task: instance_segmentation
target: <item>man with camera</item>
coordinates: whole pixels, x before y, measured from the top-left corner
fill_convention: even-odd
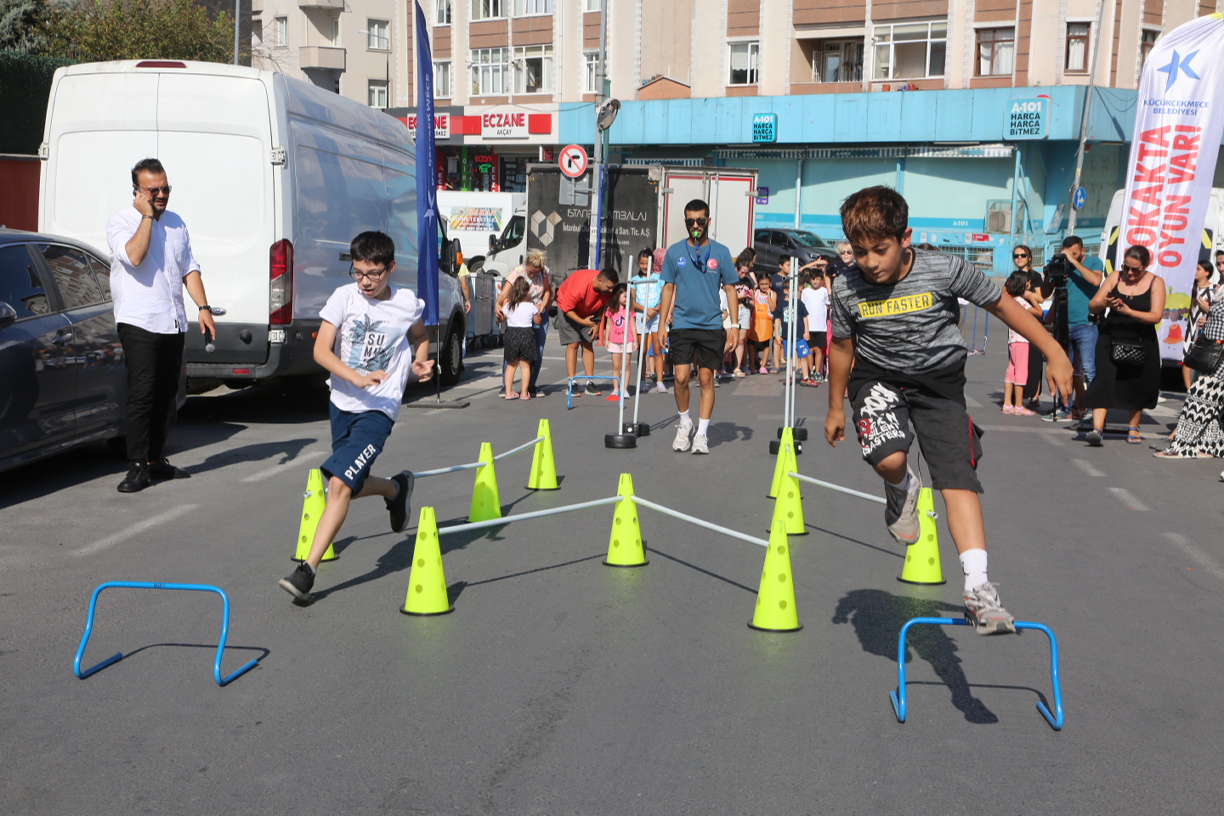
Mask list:
[[[1074,367],[1073,387],[1075,392],[1074,404],[1069,409],[1065,402],[1068,395],[1058,394],[1054,410],[1041,419],[1051,422],[1070,420],[1081,421],[1086,414],[1081,404],[1087,386],[1095,378],[1095,358],[1098,330],[1089,313],[1088,303],[1096,293],[1104,277],[1104,264],[1100,259],[1086,255],[1082,239],[1077,236],[1069,236],[1062,241],[1063,252],[1052,257],[1046,267],[1042,291],[1043,298],[1057,293],[1051,312],[1055,322],[1055,337],[1065,345]]]

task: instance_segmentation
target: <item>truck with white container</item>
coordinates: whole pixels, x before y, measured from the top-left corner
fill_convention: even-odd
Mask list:
[[[207,352],[200,332],[187,332],[185,357],[189,379],[220,380],[236,386],[288,377],[318,377],[323,373],[312,357],[322,307],[333,290],[351,281],[350,240],[362,230],[380,230],[392,236],[398,249],[393,284],[417,289],[416,152],[402,124],[381,112],[277,72],[217,63],[147,60],[72,65],[55,71],[41,149],[39,229],[106,247],[105,227],[112,214],[131,203],[133,194],[129,171],[142,158],[157,157],[165,167],[173,190],[169,207],[185,219],[211,304],[227,310],[217,321],[216,350]],[[457,381],[461,371],[465,318],[452,245],[439,221],[439,328],[432,341],[443,385]]]

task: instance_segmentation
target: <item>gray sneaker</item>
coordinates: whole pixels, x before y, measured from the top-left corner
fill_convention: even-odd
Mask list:
[[[972,590],[965,590],[963,597],[965,608],[965,619],[974,627],[978,634],[985,635],[1015,633],[1014,617],[1001,605],[997,589],[992,583],[988,582]]]
[[[654,391],[657,393],[668,393],[667,387],[661,382],[660,382],[655,386]]]
[[[885,482],[886,512],[885,517],[888,531],[899,543],[911,545],[917,542],[920,536],[920,523],[916,506],[922,486],[920,476],[907,466],[907,473],[910,479],[910,489],[906,491]]]
[[[1086,433],[1086,440],[1088,445],[1094,447],[1102,447],[1103,443],[1102,431],[1094,428]]]
[[[693,430],[693,425],[679,424],[677,433],[672,445],[673,451],[682,452],[689,450],[690,446],[690,435]]]
[[[692,454],[709,454],[708,442],[708,438],[706,434],[696,433],[692,439]]]

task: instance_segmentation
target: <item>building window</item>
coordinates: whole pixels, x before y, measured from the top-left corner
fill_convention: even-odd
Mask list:
[[[272,26],[272,45],[276,47],[288,47],[288,30],[287,17],[275,17]]]
[[[452,89],[451,64],[449,61],[433,62],[434,70],[434,85],[435,97],[440,98],[449,98],[452,94]]]
[[[994,76],[1010,76],[1013,71],[1014,61],[1015,27],[1001,28],[977,29],[977,76],[983,77]]]
[[[730,71],[728,85],[755,85],[758,80],[759,43],[755,42],[748,43],[735,43],[730,45]]]
[[[449,25],[452,21],[452,0],[435,0],[435,25]]]
[[[509,82],[508,48],[491,48],[472,50],[471,69],[472,95],[479,96],[486,95],[503,94],[508,92]]]
[[[388,30],[389,22],[385,21],[369,19],[367,27],[368,49],[385,51],[390,50],[390,46]]]
[[[340,18],[338,16],[332,18],[331,23],[331,45],[334,47],[340,47]]]
[[[385,109],[388,105],[388,82],[385,80],[368,80],[368,103],[371,108]]]
[[[554,10],[554,4],[553,0],[514,0],[514,16],[525,16],[552,14]]]
[[[875,58],[874,79],[887,79],[942,77],[944,73],[947,26],[946,21],[889,25],[878,25],[874,26]]]
[[[864,45],[863,40],[847,40],[845,41],[824,41],[818,44],[814,52],[813,67],[813,82],[854,82],[862,80]]]
[[[1088,69],[1088,56],[1090,23],[1067,23],[1067,35],[1065,73],[1086,73]]]
[[[584,0],[584,11],[589,12],[598,12],[602,10],[602,0]]]
[[[584,57],[585,68],[583,93],[598,93],[599,91],[597,86],[599,65],[599,56],[598,52],[585,52]]]
[[[551,93],[553,89],[553,47],[549,45],[539,46],[518,47],[514,48],[514,93]]]
[[[1141,71],[1155,45],[1158,38],[1161,32],[1153,30],[1144,30],[1141,32],[1140,51],[1140,61],[1139,66]]]
[[[504,9],[505,0],[472,0],[472,20],[479,20],[500,18],[505,16]]]

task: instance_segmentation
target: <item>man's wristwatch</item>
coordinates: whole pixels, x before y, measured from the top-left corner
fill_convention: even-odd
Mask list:
[[[206,304],[198,307],[200,311],[208,311],[211,315],[212,311],[212,307]]]

